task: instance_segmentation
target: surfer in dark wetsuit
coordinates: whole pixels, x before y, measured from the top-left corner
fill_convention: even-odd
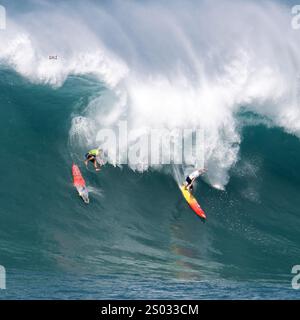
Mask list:
[[[190,192],[192,192],[193,188],[193,184],[196,179],[197,178],[202,174],[206,172],[206,169],[198,169],[193,172],[188,176],[187,177],[185,183],[185,188]]]

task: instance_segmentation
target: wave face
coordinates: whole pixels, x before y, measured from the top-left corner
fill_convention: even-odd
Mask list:
[[[8,284],[7,297],[23,297],[25,281],[30,288],[29,297],[91,297],[138,298],[141,289],[147,298],[162,297],[196,298],[293,297],[296,293],[290,290],[292,265],[299,264],[299,235],[300,133],[299,84],[298,78],[300,33],[292,29],[289,6],[278,2],[220,1],[217,6],[208,1],[153,1],[135,2],[111,1],[100,4],[93,2],[56,3],[27,1],[22,8],[11,2],[6,4],[11,13],[7,18],[7,30],[0,33],[0,103],[1,107],[0,128],[2,173],[0,216],[0,263],[10,272],[12,280]],[[145,165],[142,158],[138,165],[116,167],[110,162],[99,175],[81,168],[91,192],[91,202],[88,207],[79,201],[71,183],[70,169],[72,160],[80,164],[86,150],[95,145],[97,132],[103,128],[115,128],[120,120],[127,119],[130,132],[146,132],[152,128],[179,129],[202,127],[205,133],[204,161],[208,171],[206,180],[197,182],[196,196],[209,217],[207,223],[203,225],[182,200],[176,175],[169,168]],[[45,279],[53,278],[53,286],[45,293]],[[110,288],[122,282],[122,286],[112,295]],[[136,134],[129,138],[129,145],[135,145]],[[97,290],[101,282],[104,286],[101,292]],[[215,184],[227,191],[214,189]],[[180,173],[189,169],[183,166]],[[48,57],[57,56],[57,61]]]

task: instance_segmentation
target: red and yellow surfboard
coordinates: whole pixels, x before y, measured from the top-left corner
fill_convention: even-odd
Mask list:
[[[188,191],[184,185],[183,184],[180,188],[183,195],[185,199],[188,203],[190,207],[200,218],[205,219],[206,219],[206,215],[202,209],[197,201],[192,194]]]

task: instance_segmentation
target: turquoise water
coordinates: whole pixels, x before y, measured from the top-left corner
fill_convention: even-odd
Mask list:
[[[239,161],[231,171],[231,179],[225,191],[217,191],[201,181],[195,193],[209,217],[204,225],[189,209],[181,198],[176,182],[172,177],[159,172],[134,173],[126,167],[120,169],[107,165],[100,174],[88,171],[81,165],[88,185],[101,189],[101,195],[91,193],[91,202],[89,206],[80,201],[71,183],[70,165],[72,161],[68,148],[68,132],[74,105],[78,99],[86,99],[94,85],[81,78],[70,78],[61,88],[54,90],[48,87],[29,84],[12,71],[2,70],[0,102],[2,107],[2,116],[0,122],[2,154],[1,158],[2,178],[0,188],[1,199],[0,230],[1,263],[7,269],[7,291],[1,291],[2,298],[212,298],[298,298],[298,292],[291,289],[291,267],[299,262],[299,210],[300,156],[298,139],[277,129],[260,126],[244,128]],[[259,170],[247,178],[248,170],[241,170],[251,163],[260,163]]]
[[[4,3],[8,13],[8,29],[0,32],[0,141],[1,145],[0,222],[0,264],[6,268],[6,290],[0,290],[0,299],[257,299],[299,299],[300,292],[292,289],[292,267],[300,263],[300,139],[300,118],[296,82],[299,59],[299,33],[290,30],[290,3],[274,1],[271,7],[263,2],[236,1],[233,5],[224,0],[216,7],[204,1],[147,2],[89,1],[87,6],[78,0],[71,6],[66,2],[57,3],[28,1],[22,3],[11,1]],[[189,128],[199,124],[204,125],[209,139],[207,154],[208,177],[197,181],[195,195],[207,215],[207,221],[203,224],[183,200],[176,178],[165,168],[150,167],[141,172],[130,166],[116,167],[109,163],[97,174],[90,168],[86,169],[82,160],[88,148],[94,147],[96,131],[104,127],[115,127],[119,119],[127,119],[131,128],[168,127]],[[80,167],[90,190],[90,205],[84,205],[72,184],[71,163],[76,162]],[[83,128],[74,128],[74,120],[82,120]],[[212,187],[215,181],[224,187],[223,191]],[[49,61],[49,55],[58,55],[58,61]],[[248,28],[250,20],[256,29]],[[224,7],[229,14],[224,17]]]

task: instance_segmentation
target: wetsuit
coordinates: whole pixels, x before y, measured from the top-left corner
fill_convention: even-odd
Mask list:
[[[85,156],[87,160],[92,161],[96,160],[96,158],[99,154],[99,150],[97,149],[93,149],[89,151]]]
[[[187,187],[188,186],[190,186],[190,189],[193,189],[193,187],[192,183],[195,179],[201,175],[201,171],[197,170],[193,172],[186,178]]]

